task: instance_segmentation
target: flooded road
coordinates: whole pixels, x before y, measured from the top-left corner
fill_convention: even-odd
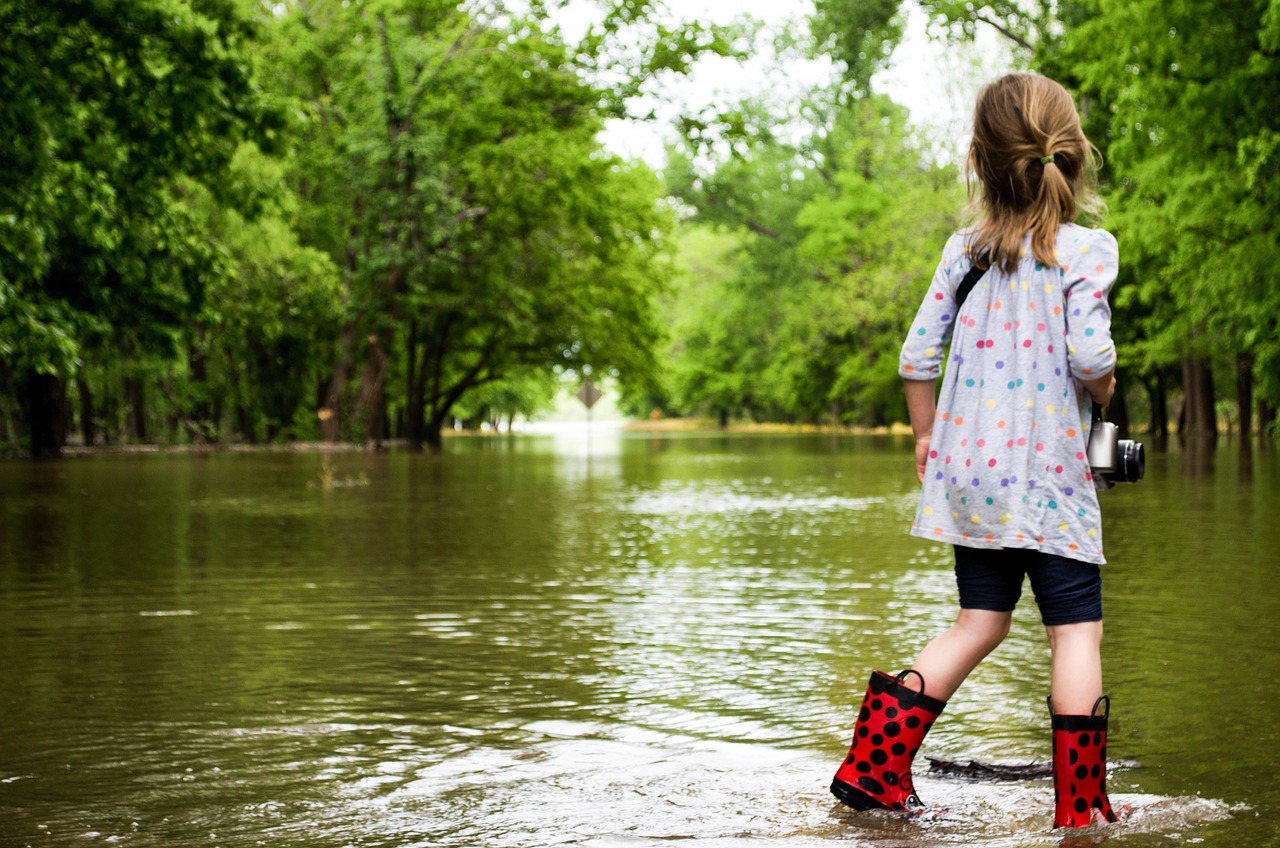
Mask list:
[[[1047,645],[1029,596],[1018,611],[1010,637],[962,687],[917,759],[917,785],[930,810],[917,817],[851,813],[826,794],[871,668],[900,669],[955,612],[950,550],[905,535],[915,504],[909,442],[896,438],[595,435],[583,438],[452,439],[442,458],[407,454],[236,453],[119,455],[0,466],[0,845],[287,846],[813,846],[1055,845],[1049,779],[980,783],[928,773],[928,757],[1018,764],[1049,759]],[[1246,473],[1225,444],[1210,469],[1189,470],[1181,453],[1149,454],[1147,481],[1104,493],[1107,688],[1113,696],[1111,758],[1135,763],[1111,772],[1112,801],[1131,806],[1126,821],[1090,835],[1119,845],[1275,845],[1280,796],[1275,776],[1280,695],[1279,472],[1274,454],[1256,454]]]

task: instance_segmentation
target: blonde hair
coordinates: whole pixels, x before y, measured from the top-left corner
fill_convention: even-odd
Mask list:
[[[1072,96],[1058,83],[1044,76],[1016,72],[987,84],[977,96],[969,161],[971,195],[974,175],[981,184],[980,219],[970,234],[967,247],[972,257],[986,256],[987,264],[1011,273],[1018,261],[1024,234],[1031,232],[1032,251],[1039,264],[1056,267],[1055,246],[1059,225],[1072,222],[1081,210],[1101,214],[1103,206],[1094,189],[1099,155],[1085,136]]]

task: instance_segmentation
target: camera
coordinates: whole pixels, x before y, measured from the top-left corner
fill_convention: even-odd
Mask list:
[[[1145,454],[1142,444],[1131,440],[1118,438],[1118,429],[1116,425],[1099,419],[1093,422],[1087,447],[1087,456],[1096,488],[1103,491],[1118,483],[1135,483],[1142,479],[1145,473]]]

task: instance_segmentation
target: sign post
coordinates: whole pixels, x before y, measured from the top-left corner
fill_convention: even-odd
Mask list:
[[[591,450],[591,438],[592,408],[601,399],[603,392],[596,386],[592,380],[586,379],[575,395],[587,409],[587,434],[588,456]]]

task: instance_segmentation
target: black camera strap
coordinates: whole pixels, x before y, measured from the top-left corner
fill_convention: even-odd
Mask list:
[[[956,305],[957,314],[973,288],[988,269],[987,262],[987,255],[985,254],[976,260],[957,288],[955,293]]]

